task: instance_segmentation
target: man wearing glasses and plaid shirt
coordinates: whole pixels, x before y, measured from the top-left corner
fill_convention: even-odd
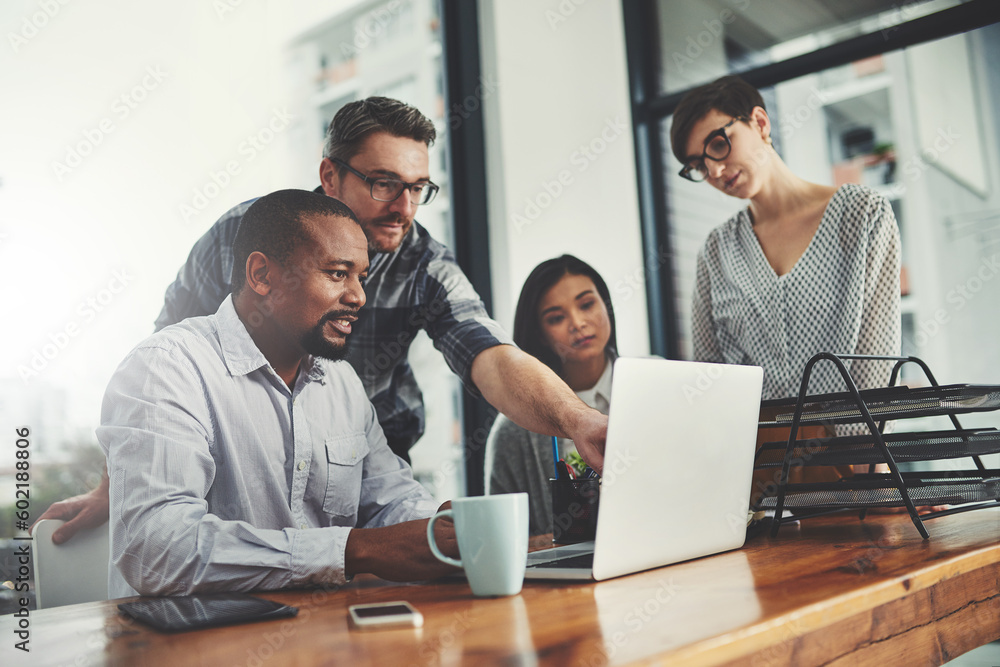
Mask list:
[[[347,359],[362,379],[392,451],[408,461],[408,451],[424,431],[423,399],[407,358],[409,346],[423,328],[470,392],[478,393],[517,424],[533,432],[572,438],[579,452],[596,470],[602,467],[607,417],[586,406],[551,370],[513,345],[511,337],[489,317],[481,300],[447,248],[435,240],[414,219],[418,206],[433,201],[438,189],[429,176],[428,146],[437,138],[433,123],[416,109],[393,99],[373,97],[347,104],[337,112],[328,128],[320,170],[321,185],[316,189],[347,204],[356,213],[369,243],[370,269],[364,285],[367,301],[355,326]],[[241,219],[253,200],[232,208],[198,240],[165,296],[165,305],[155,324],[157,330],[189,317],[213,314],[229,294],[233,260],[232,245]],[[107,518],[107,478],[93,492],[55,504],[42,518],[70,519],[53,537],[60,544],[81,528],[99,525]]]

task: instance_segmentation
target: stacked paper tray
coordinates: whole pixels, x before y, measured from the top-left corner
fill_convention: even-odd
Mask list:
[[[891,476],[882,474],[859,475],[837,482],[788,485],[784,501],[785,509],[846,509],[870,507],[904,507],[905,503],[898,488],[892,487]],[[956,505],[1000,500],[1000,470],[960,471],[909,473],[903,474],[907,492],[914,505]],[[776,505],[776,496],[768,496],[759,501],[758,510],[774,509]]]
[[[910,418],[995,410],[1000,408],[1000,385],[980,385],[959,384],[936,387],[911,388],[904,386],[863,390],[859,392],[872,417],[877,420]],[[863,417],[853,397],[847,391],[810,396],[804,404],[801,424],[823,423],[827,424],[860,422]],[[787,411],[779,411],[773,422],[761,422],[759,426],[789,426],[793,421],[796,403],[795,397],[764,401],[762,407],[787,408]]]
[[[884,434],[884,438],[887,449],[896,462],[938,460],[1000,453],[1000,431],[993,428],[988,429],[950,430],[928,432]],[[885,459],[870,434],[806,441],[793,450],[793,457],[799,465],[811,466],[880,463]],[[775,441],[762,444],[755,460],[755,468],[770,468],[781,467],[787,446],[787,441]]]

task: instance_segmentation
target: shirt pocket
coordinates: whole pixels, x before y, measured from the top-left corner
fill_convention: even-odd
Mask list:
[[[328,468],[327,486],[322,510],[328,514],[340,517],[356,517],[359,505],[363,476],[363,463],[370,449],[364,432],[350,435],[328,438],[325,444]]]

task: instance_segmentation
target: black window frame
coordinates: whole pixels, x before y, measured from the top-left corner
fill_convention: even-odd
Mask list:
[[[488,312],[492,314],[492,302],[484,123],[482,109],[482,92],[479,29],[479,2],[464,0],[439,0],[442,29],[446,120],[455,120],[449,134],[448,166],[454,234],[454,252],[458,263],[482,299]],[[480,396],[476,397],[462,390],[463,454],[465,469],[465,495],[470,496],[484,495],[485,491],[484,477],[486,440],[498,412]]]

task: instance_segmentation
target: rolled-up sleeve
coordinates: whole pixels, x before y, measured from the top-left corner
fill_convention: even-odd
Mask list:
[[[424,293],[422,317],[426,323],[426,330],[438,350],[442,353],[451,369],[462,381],[464,386],[474,395],[478,396],[479,392],[471,378],[472,363],[478,354],[488,348],[504,344],[514,344],[509,334],[489,316],[481,299],[468,279],[451,257],[445,256],[435,258],[428,263],[422,286]]]

